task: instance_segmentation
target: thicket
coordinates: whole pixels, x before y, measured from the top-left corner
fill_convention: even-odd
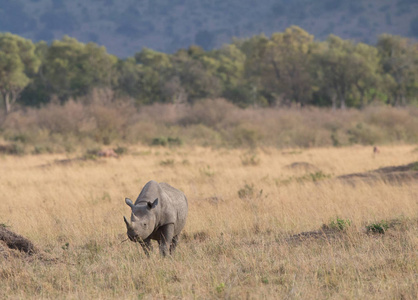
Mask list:
[[[293,26],[280,33],[275,33],[270,37],[259,35],[247,39],[235,40],[219,49],[208,51],[196,46],[178,50],[175,54],[166,54],[145,48],[131,57],[121,59],[107,53],[106,49],[94,43],[83,44],[72,38],[67,37],[53,42],[49,45],[44,42],[34,43],[21,37],[7,33],[0,34],[0,92],[6,113],[22,107],[40,107],[49,103],[65,104],[68,100],[89,99],[93,93],[101,93],[102,101],[119,101],[132,102],[138,107],[145,104],[160,103],[195,103],[208,98],[224,98],[241,107],[255,106],[260,107],[285,106],[291,105],[342,108],[350,107],[363,108],[372,103],[383,103],[395,106],[402,106],[418,103],[418,44],[406,38],[392,35],[382,35],[375,46],[344,40],[332,34],[326,41],[316,41],[313,36],[298,27]]]
[[[40,108],[27,108],[16,111],[0,118],[0,136],[3,141],[0,145],[0,152],[19,154],[27,153],[66,152],[89,149],[96,149],[104,145],[113,146],[125,146],[138,143],[153,146],[176,147],[183,145],[194,145],[220,147],[244,147],[249,148],[260,147],[297,148],[339,146],[358,144],[369,145],[399,143],[418,143],[418,108],[413,107],[403,108],[396,108],[385,106],[370,106],[363,110],[351,109],[333,111],[332,109],[309,107],[304,109],[296,108],[241,108],[223,99],[207,100],[199,101],[193,104],[155,104],[141,107],[137,110],[134,103],[124,101],[104,103],[92,101],[88,103],[71,100],[63,104],[50,103]]]

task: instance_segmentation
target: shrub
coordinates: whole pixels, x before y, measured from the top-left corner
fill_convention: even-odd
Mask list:
[[[345,219],[345,220],[338,217],[334,220],[331,220],[327,227],[334,230],[344,231],[345,230],[350,226],[351,226],[351,220],[347,219]]]
[[[163,137],[157,137],[153,139],[151,144],[154,146],[179,146],[183,144],[183,141],[178,137],[172,138],[174,137],[167,137],[161,136]]]
[[[258,143],[262,138],[262,137],[258,130],[249,126],[240,126],[234,129],[232,133],[232,137],[231,141],[234,146],[239,147],[246,147],[255,148],[258,144]]]
[[[314,173],[310,173],[309,175],[312,181],[314,182],[329,178],[332,176],[327,174],[326,174],[321,171],[318,171]]]
[[[12,143],[14,144],[0,145],[0,153],[12,155],[21,155],[25,154],[25,149],[21,143]]]
[[[366,226],[366,230],[369,232],[383,234],[388,230],[389,226],[388,222],[383,220],[381,221],[376,223],[372,223],[372,224]]]
[[[263,192],[262,188],[257,195],[254,188],[254,184],[248,185],[250,184],[245,184],[243,188],[242,188],[238,191],[238,195],[240,199],[246,199],[257,198],[261,198]]]
[[[128,151],[129,150],[125,147],[118,146],[114,149],[113,149],[116,154],[120,156],[121,155],[126,154]]]
[[[34,149],[32,152],[33,154],[37,154],[52,153],[54,152],[53,149],[52,149],[48,146],[40,145],[36,145],[35,144]]]
[[[253,197],[254,193],[254,186],[252,183],[251,185],[245,184],[245,186],[239,190],[238,191],[238,195],[240,199],[249,198]]]
[[[157,137],[152,140],[151,145],[156,146],[166,146],[168,143],[168,141],[166,137]]]
[[[245,153],[241,158],[241,162],[243,166],[254,166],[259,165],[260,161],[260,160],[257,156],[257,154]]]
[[[168,136],[167,141],[170,146],[180,146],[184,143],[183,142],[179,137],[172,138],[174,137],[169,137]]]

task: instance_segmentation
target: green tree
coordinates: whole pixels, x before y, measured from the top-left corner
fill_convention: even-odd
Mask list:
[[[129,58],[119,62],[117,67],[118,71],[118,76],[117,91],[119,95],[125,95],[135,99],[136,105],[149,104],[155,102],[164,102],[165,98],[162,89],[162,80],[159,73],[150,66],[147,66],[142,64],[138,64],[134,58]]]
[[[271,89],[282,95],[289,102],[293,102],[300,103],[303,107],[311,97],[312,89],[312,85],[310,73],[310,54],[313,43],[313,36],[297,26],[288,27],[283,33],[277,33],[273,34],[267,48],[265,57],[268,68],[265,69],[263,80],[271,83]]]
[[[269,84],[264,80],[269,78],[262,76],[271,65],[270,62],[265,59],[267,48],[270,40],[264,35],[258,35],[247,39],[241,40],[235,40],[234,42],[246,57],[244,65],[244,79],[245,84],[233,91],[237,98],[242,98],[241,102],[235,101],[240,105],[244,101],[243,106],[250,105],[273,105],[275,101],[276,96],[272,90],[268,88]]]
[[[186,94],[187,100],[189,102],[195,102],[197,99],[212,98],[219,96],[222,91],[220,80],[215,75],[213,71],[212,65],[216,65],[216,61],[209,57],[195,53],[193,48],[188,50],[190,51],[180,50],[172,56],[173,70],[173,76],[178,77],[183,88]]]
[[[22,91],[31,81],[31,79],[37,71],[40,65],[40,61],[35,52],[35,46],[31,41],[9,33],[0,34],[0,91],[4,104],[6,113],[10,112],[13,105]]]
[[[365,104],[367,92],[371,91],[376,85],[378,78],[378,58],[377,53],[372,47],[362,44],[356,44],[348,40],[343,40],[336,36],[332,35],[324,42],[319,44],[314,55],[314,67],[318,85],[331,100],[333,109],[337,109],[338,103],[341,109],[345,109],[349,100],[351,106],[356,104],[354,98],[356,93],[360,95],[360,106]]]
[[[354,48],[352,55],[350,59],[351,63],[350,68],[352,68],[353,74],[353,83],[359,95],[359,102],[358,107],[363,108],[377,96],[381,94],[380,90],[383,80],[380,70],[380,62],[378,52],[376,48],[359,42]]]
[[[377,48],[381,56],[381,63],[384,71],[389,77],[388,82],[392,84],[387,84],[390,88],[391,98],[388,103],[396,106],[409,104],[414,98],[415,100],[418,87],[418,43],[414,43],[409,39],[398,36],[385,34],[380,36],[377,44]]]
[[[111,87],[116,79],[116,75],[115,68],[117,59],[114,55],[109,55],[104,47],[100,47],[93,43],[83,44],[72,38],[66,37],[59,41],[54,41],[47,51],[44,62],[40,70],[40,76],[49,93],[57,95],[60,100],[64,101],[71,97],[75,98],[86,94],[94,88],[101,87]]]

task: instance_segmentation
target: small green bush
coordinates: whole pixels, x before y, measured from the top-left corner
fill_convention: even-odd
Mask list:
[[[383,234],[388,230],[389,226],[388,222],[383,220],[381,221],[376,223],[372,223],[372,224],[366,226],[367,231],[369,232]]]
[[[168,142],[166,137],[157,137],[153,139],[151,143],[154,146],[167,146]]]
[[[37,154],[52,153],[54,152],[53,149],[52,149],[48,146],[40,145],[36,145],[35,144],[34,149],[32,152],[33,154]]]
[[[180,146],[184,143],[183,142],[179,137],[172,138],[174,137],[168,137],[160,136],[162,137],[157,137],[153,139],[151,144],[154,146]]]
[[[318,171],[314,173],[310,173],[309,175],[312,181],[314,181],[314,182],[329,178],[331,177],[330,175],[326,174],[321,171]]]
[[[242,188],[238,191],[238,195],[240,199],[246,199],[257,198],[261,198],[263,193],[263,189],[261,189],[257,194],[254,187],[254,184],[245,184],[243,188]]]
[[[172,138],[174,137],[169,137],[168,136],[167,141],[170,147],[171,146],[180,146],[184,143],[183,142],[179,137]]]
[[[129,150],[125,147],[118,146],[114,149],[113,149],[116,154],[120,156],[121,155],[123,155],[127,153],[128,151]]]
[[[342,219],[338,217],[337,216],[336,220],[331,220],[327,227],[334,230],[344,231],[345,230],[350,226],[351,226],[351,220],[347,219]]]
[[[239,190],[238,191],[238,195],[240,199],[252,198],[254,195],[254,186],[253,184],[249,185],[250,184],[245,184],[245,186]]]

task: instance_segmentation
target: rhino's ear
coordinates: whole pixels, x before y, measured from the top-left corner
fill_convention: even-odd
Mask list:
[[[157,198],[152,202],[149,201],[147,204],[148,208],[151,209],[155,208],[158,204],[158,198]]]
[[[125,198],[125,203],[129,206],[130,206],[132,210],[134,207],[134,205],[131,199],[127,198]]]

